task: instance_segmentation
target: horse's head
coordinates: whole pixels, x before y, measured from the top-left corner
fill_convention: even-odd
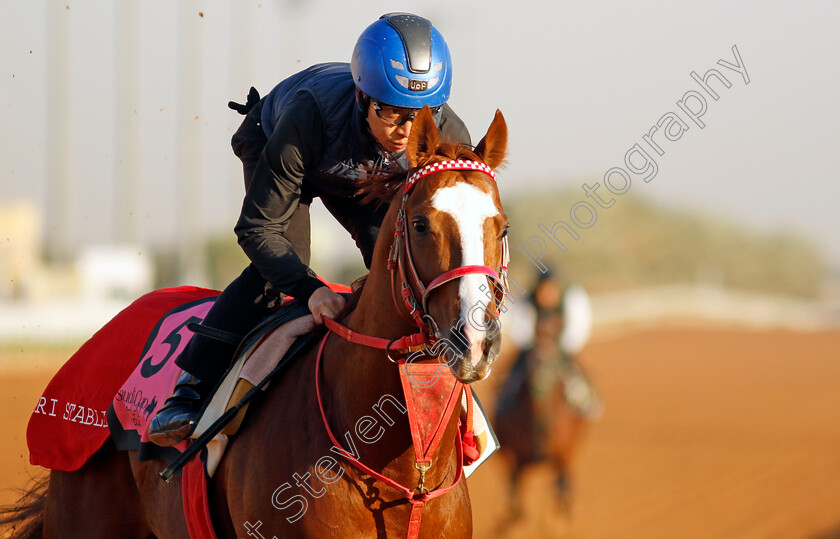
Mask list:
[[[506,269],[508,219],[502,207],[493,171],[504,161],[507,137],[506,122],[498,110],[486,134],[473,151],[464,145],[442,142],[430,111],[426,108],[416,116],[406,151],[409,167],[415,172],[416,183],[407,182],[401,215],[406,249],[400,255],[400,272],[421,310],[421,319],[437,337],[434,352],[445,358],[457,380],[469,383],[485,378],[500,350],[500,330],[497,313],[504,293],[504,275]]]

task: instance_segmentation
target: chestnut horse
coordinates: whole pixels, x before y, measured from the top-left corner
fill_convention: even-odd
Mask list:
[[[585,436],[589,422],[600,416],[603,406],[599,395],[575,357],[588,339],[591,320],[591,313],[588,297],[583,289],[577,286],[562,288],[555,280],[541,279],[531,298],[536,310],[533,345],[521,351],[499,392],[494,425],[501,447],[501,453],[508,463],[510,474],[509,491],[510,513],[502,528],[522,516],[520,485],[523,472],[535,464],[548,463],[554,475],[554,497],[563,513],[570,514],[572,504],[571,467],[573,459]]]
[[[357,467],[336,448],[325,427],[325,421],[342,446],[375,473],[412,488],[420,479],[397,365],[389,360],[394,352],[360,346],[329,332],[324,339],[320,372],[316,373],[316,348],[302,356],[255,402],[210,482],[211,508],[218,537],[406,537],[413,504],[403,493]],[[442,141],[428,107],[416,116],[406,151],[410,173],[421,169],[433,171],[405,191],[406,175],[368,181],[368,199],[392,200],[383,223],[368,278],[351,298],[343,324],[360,334],[391,340],[419,332],[416,320],[425,324],[437,342],[457,343],[447,371],[465,385],[486,378],[498,353],[500,336],[480,324],[463,324],[471,305],[484,301],[484,322],[490,324],[499,307],[499,298],[488,302],[487,286],[506,255],[507,222],[492,172],[504,160],[508,128],[498,110],[486,135],[475,149]],[[180,477],[167,484],[157,476],[165,465],[159,461],[138,461],[136,452],[117,453],[110,441],[77,472],[51,471],[43,512],[34,526],[48,537],[188,537],[182,509]],[[466,481],[460,481],[443,495],[424,501],[419,537],[470,537],[472,533],[471,507]],[[442,437],[431,466],[423,475],[427,489],[447,488],[462,476],[458,431],[460,402],[441,430]],[[400,228],[405,229],[401,240],[410,246],[409,261],[402,257],[395,270],[390,250]],[[462,159],[485,170],[430,170],[428,164]],[[402,295],[400,272],[417,276],[408,283],[409,297]],[[20,511],[37,513],[42,496]],[[410,316],[408,304],[420,308],[420,317]],[[320,403],[316,391],[316,379],[320,385]]]

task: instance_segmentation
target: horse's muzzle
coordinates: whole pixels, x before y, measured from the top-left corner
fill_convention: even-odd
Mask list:
[[[501,345],[501,339],[499,333],[493,335],[484,334],[480,342],[474,344],[465,338],[463,333],[459,332],[458,338],[452,340],[463,345],[450,364],[451,371],[456,378],[463,383],[468,384],[485,379],[490,373],[492,364],[498,357]]]

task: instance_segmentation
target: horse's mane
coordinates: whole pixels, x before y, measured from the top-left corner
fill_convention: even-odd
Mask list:
[[[359,187],[356,195],[361,195],[363,204],[375,202],[381,204],[390,201],[395,194],[400,190],[408,177],[414,171],[434,162],[460,159],[478,161],[482,161],[474,152],[472,147],[463,143],[442,142],[436,149],[434,154],[426,156],[418,163],[417,167],[408,171],[398,171],[388,175],[376,174],[369,174],[359,181]]]
[[[356,307],[360,298],[369,274],[365,274],[352,282],[350,286],[352,291],[350,295],[346,301],[345,305],[335,317],[335,320],[340,322],[342,320],[353,311]]]
[[[362,196],[362,204],[375,203],[380,205],[391,200],[396,193],[400,190],[411,173],[433,162],[462,159],[466,160],[481,161],[471,146],[461,143],[442,142],[436,149],[435,153],[425,157],[418,163],[416,168],[406,171],[398,171],[388,174],[384,174],[380,171],[372,171],[359,181],[358,195]],[[355,309],[361,296],[368,274],[357,279],[351,284],[352,292],[341,311],[336,315],[335,320],[340,321]]]

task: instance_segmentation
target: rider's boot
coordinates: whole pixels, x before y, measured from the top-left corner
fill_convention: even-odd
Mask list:
[[[199,419],[199,415],[208,394],[212,387],[185,371],[179,377],[173,393],[159,410],[151,422],[148,431],[149,439],[158,446],[167,447],[176,445],[190,435]]]

